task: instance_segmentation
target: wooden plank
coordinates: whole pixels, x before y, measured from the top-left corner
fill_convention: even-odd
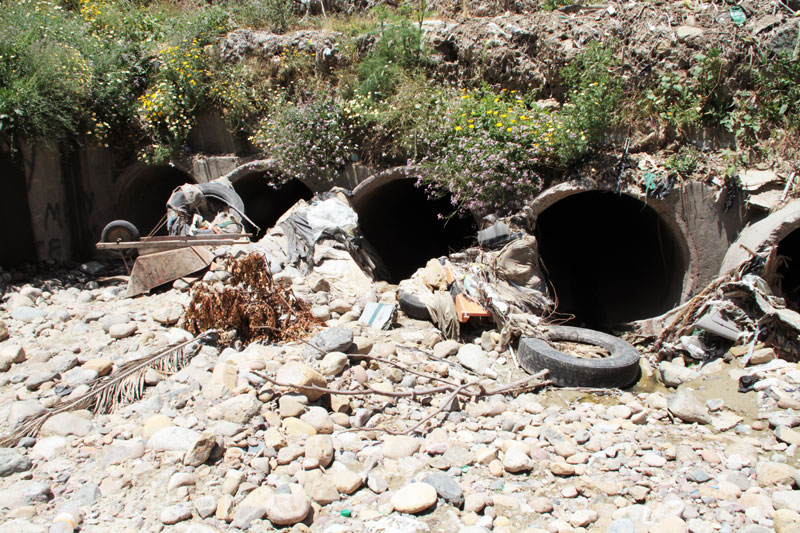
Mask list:
[[[238,244],[246,244],[250,243],[249,239],[228,239],[199,239],[187,240],[151,241],[113,242],[109,243],[105,242],[100,242],[95,245],[98,250],[113,250],[136,249],[146,248],[149,249],[170,249],[194,246],[214,246]]]

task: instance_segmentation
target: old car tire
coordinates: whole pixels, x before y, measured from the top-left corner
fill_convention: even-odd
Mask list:
[[[414,319],[430,321],[432,319],[428,308],[419,297],[408,291],[402,290],[398,292],[397,298],[400,310],[401,310],[409,317]]]
[[[140,240],[140,233],[134,224],[124,220],[114,220],[105,226],[101,234],[101,242],[134,242]]]
[[[624,388],[630,386],[637,381],[640,375],[639,359],[641,355],[633,346],[617,337],[591,329],[563,326],[553,326],[548,328],[545,339],[523,338],[519,342],[518,358],[521,366],[528,372],[535,373],[543,369],[549,369],[548,379],[558,386],[616,387]],[[608,357],[594,359],[582,358],[557,350],[550,345],[547,341],[569,341],[599,346],[611,352]]]

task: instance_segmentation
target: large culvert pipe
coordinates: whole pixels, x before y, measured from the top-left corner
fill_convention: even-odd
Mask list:
[[[683,281],[688,269],[686,244],[667,218],[638,198],[603,190],[573,190],[551,197],[549,201],[534,203],[533,215],[537,215],[536,234],[540,249],[540,257],[545,273],[558,304],[557,311],[575,317],[569,323],[606,331],[621,323],[652,317],[669,310],[680,302]]]
[[[233,184],[235,190],[243,200],[246,214],[261,230],[262,234],[272,227],[281,216],[299,200],[310,200],[313,196],[312,191],[304,184],[298,180],[293,179],[276,188],[270,184],[266,172],[257,172],[240,176]]]
[[[396,283],[410,276],[416,269],[425,265],[428,260],[462,249],[473,242],[478,228],[472,218],[458,215],[450,217],[453,211],[449,196],[431,201],[422,189],[417,187],[415,179],[407,177],[404,171],[396,170],[371,177],[356,188],[351,202],[358,215],[361,231],[382,258],[390,274],[388,281]]]
[[[196,182],[191,176],[182,171],[170,166],[137,166],[124,177],[124,185],[117,201],[119,218],[132,222],[142,235],[147,235],[157,226],[166,213],[166,203],[175,188],[186,183]],[[165,226],[157,233],[166,234]]]
[[[36,260],[36,254],[35,241],[28,200],[27,189],[24,173],[21,167],[14,162],[10,154],[5,153],[0,156],[0,243],[0,266],[10,266],[25,262],[32,262]]]

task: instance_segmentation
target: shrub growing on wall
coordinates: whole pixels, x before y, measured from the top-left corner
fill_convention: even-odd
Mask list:
[[[306,102],[293,103],[280,94],[271,115],[262,122],[251,140],[267,155],[276,158],[278,166],[286,179],[309,177],[325,180],[332,180],[345,166],[349,162],[358,159],[358,147],[353,138],[354,128],[343,107],[335,98],[325,95],[318,95]]]

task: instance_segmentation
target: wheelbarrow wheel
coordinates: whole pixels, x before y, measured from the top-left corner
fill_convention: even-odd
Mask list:
[[[528,372],[535,373],[544,369],[549,369],[548,379],[558,386],[609,387],[625,388],[631,386],[639,379],[641,372],[639,364],[640,354],[633,346],[618,337],[590,329],[564,326],[553,326],[548,328],[544,339],[526,338],[520,339],[518,353],[519,364]],[[593,358],[583,358],[556,349],[546,341],[566,341],[598,346],[609,351],[609,357]]]
[[[101,234],[101,242],[134,242],[140,240],[140,233],[134,224],[124,220],[115,220],[106,225]]]

